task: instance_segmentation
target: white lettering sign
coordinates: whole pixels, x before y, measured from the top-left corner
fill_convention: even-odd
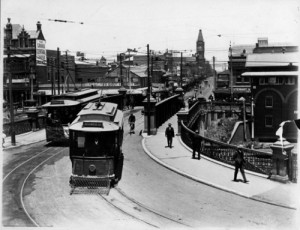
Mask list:
[[[43,40],[36,40],[36,65],[41,66],[46,66],[47,64],[46,52],[45,43],[47,43]]]

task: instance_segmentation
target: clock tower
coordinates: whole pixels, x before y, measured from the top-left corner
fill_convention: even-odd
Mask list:
[[[205,45],[202,33],[202,30],[199,30],[198,38],[196,44],[196,59],[198,64],[203,65],[204,65],[205,61],[204,52],[205,54]]]

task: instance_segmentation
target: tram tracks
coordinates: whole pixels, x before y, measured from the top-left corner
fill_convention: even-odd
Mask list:
[[[122,212],[134,218],[147,224],[148,225],[158,228],[165,226],[166,222],[170,223],[174,223],[182,227],[192,227],[188,224],[182,221],[159,212],[137,201],[128,195],[119,188],[117,186],[115,189],[116,193],[114,193],[115,197],[116,198],[110,199],[107,197],[102,196],[103,199],[111,205],[113,206]],[[125,198],[125,202],[118,202],[117,198]],[[155,224],[154,223],[154,219],[158,219],[162,219]],[[151,220],[144,220],[147,218],[144,216],[149,216],[147,217]],[[147,215],[145,215],[146,212]],[[123,205],[126,204],[125,206]]]
[[[158,228],[164,227],[166,223],[172,223],[178,225],[182,227],[191,227],[190,225],[182,221],[164,214],[152,209],[141,203],[129,196],[119,188],[115,187],[113,191],[112,190],[109,196],[98,195],[110,205],[121,212],[135,219],[148,225],[153,227]],[[143,124],[142,116],[136,115],[136,132]],[[126,131],[124,137],[125,142],[131,136],[129,133],[129,124],[127,120],[125,129]],[[156,221],[153,220],[156,219]]]
[[[11,170],[4,176],[2,184],[4,189],[3,190],[3,223],[2,221],[3,226],[15,226],[16,224],[36,227],[40,227],[38,224],[30,214],[27,209],[25,205],[24,198],[24,192],[26,188],[26,184],[32,174],[40,167],[47,163],[46,162],[62,153],[66,149],[59,147],[50,147],[36,154],[13,166],[13,169]]]

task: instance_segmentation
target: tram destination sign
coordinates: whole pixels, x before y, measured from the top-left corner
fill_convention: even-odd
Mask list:
[[[83,122],[83,128],[91,127],[98,128],[103,128],[103,123],[101,122]]]

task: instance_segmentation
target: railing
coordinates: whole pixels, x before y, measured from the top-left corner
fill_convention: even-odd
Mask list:
[[[155,104],[155,127],[157,128],[160,126],[171,117],[179,111],[182,105],[182,103],[179,99],[180,94],[179,96],[178,94],[173,96],[172,96],[161,101]]]
[[[234,164],[233,156],[237,149],[237,147],[233,145],[228,144],[213,140],[197,134],[184,125],[182,121],[181,136],[182,140],[188,147],[192,148],[193,139],[196,135],[199,136],[202,141],[203,148],[201,149],[200,153],[211,158],[231,165],[235,165]],[[242,148],[246,160],[245,169],[259,173],[269,175],[271,171],[272,167],[272,154],[264,152],[246,148]]]
[[[15,135],[16,135],[32,131],[32,119],[30,118],[26,118],[18,121],[15,121],[14,124]],[[9,122],[3,124],[3,134],[4,132],[6,136],[11,136],[11,122]],[[38,118],[38,126],[37,128],[41,129],[45,128],[45,117],[44,115],[40,115]]]

